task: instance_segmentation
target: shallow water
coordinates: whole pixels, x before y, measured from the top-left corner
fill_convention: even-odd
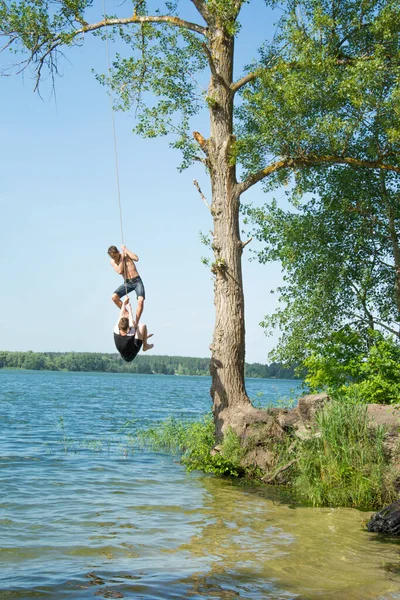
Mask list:
[[[34,599],[139,598],[143,599],[208,598],[379,600],[400,600],[400,545],[394,540],[382,539],[364,530],[370,514],[350,509],[315,509],[293,505],[279,493],[265,488],[243,486],[233,482],[199,474],[187,475],[177,459],[166,454],[147,451],[128,452],[124,424],[131,420],[131,426],[151,424],[170,415],[194,418],[210,409],[209,378],[134,375],[8,371],[0,371],[0,599]],[[274,402],[279,395],[288,395],[294,381],[247,380],[248,394],[262,403]]]

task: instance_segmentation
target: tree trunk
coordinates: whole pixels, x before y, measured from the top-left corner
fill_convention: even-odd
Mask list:
[[[210,172],[212,191],[212,203],[211,210],[214,222],[213,247],[215,258],[212,268],[215,277],[214,288],[214,299],[216,314],[210,369],[212,377],[211,395],[212,399],[217,441],[221,440],[228,427],[232,427],[238,434],[243,431],[245,414],[253,409],[247,396],[244,383],[245,336],[244,301],[241,260],[243,249],[239,228],[239,196],[236,175],[236,168],[232,161],[231,152],[233,140],[233,94],[229,87],[232,81],[234,40],[219,28],[209,34],[211,54],[215,69],[210,82],[208,93],[211,117],[211,129],[208,144],[208,163]]]
[[[389,234],[392,247],[393,256],[395,268],[395,274],[394,293],[398,314],[398,318],[400,321],[400,253],[399,240],[396,227],[395,213],[386,186],[385,177],[384,173],[380,173],[381,187],[382,193],[387,211],[389,230]]]

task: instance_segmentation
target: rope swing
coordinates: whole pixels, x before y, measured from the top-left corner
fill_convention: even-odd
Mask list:
[[[120,185],[119,167],[116,130],[113,101],[113,95],[111,83],[111,70],[109,46],[109,38],[107,26],[105,28],[105,41],[106,51],[107,69],[108,79],[110,83],[109,95],[111,116],[112,123],[113,139],[116,177],[119,214],[121,242],[124,246],[124,237],[123,226],[122,209]],[[125,256],[123,260],[125,290],[127,296],[128,294],[126,280],[126,267]],[[105,22],[106,20],[106,11],[105,0],[103,0],[103,16]]]

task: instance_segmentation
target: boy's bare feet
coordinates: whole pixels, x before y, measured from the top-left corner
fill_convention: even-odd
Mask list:
[[[153,334],[149,334],[144,341],[143,339],[143,344],[142,348],[144,352],[149,350],[153,348],[154,346],[154,344],[148,344],[147,341],[149,338],[153,336]]]

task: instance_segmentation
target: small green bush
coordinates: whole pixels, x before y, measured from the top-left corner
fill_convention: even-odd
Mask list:
[[[392,404],[400,402],[400,343],[375,331],[369,331],[370,343],[368,348],[362,349],[359,336],[354,333],[339,332],[331,336],[331,340],[319,348],[313,350],[302,365],[308,370],[305,380],[311,391],[326,389],[330,392],[338,391],[347,397],[356,394],[366,403]]]
[[[359,374],[360,382],[356,382],[350,385],[349,389],[353,388],[363,397],[365,402],[370,403],[391,404],[400,402],[400,346],[390,340],[384,339],[378,339],[375,345],[371,347],[366,360],[362,361],[359,367]]]
[[[220,451],[216,453],[211,453],[215,444],[214,425],[212,415],[204,415],[200,421],[188,422],[171,418],[154,427],[139,432],[139,440],[142,444],[147,445],[156,450],[165,450],[181,454],[183,463],[189,471],[200,470],[206,473],[214,473],[220,475],[228,475],[236,477],[245,473],[240,464],[243,453],[239,437],[232,431],[228,431],[224,438]]]

